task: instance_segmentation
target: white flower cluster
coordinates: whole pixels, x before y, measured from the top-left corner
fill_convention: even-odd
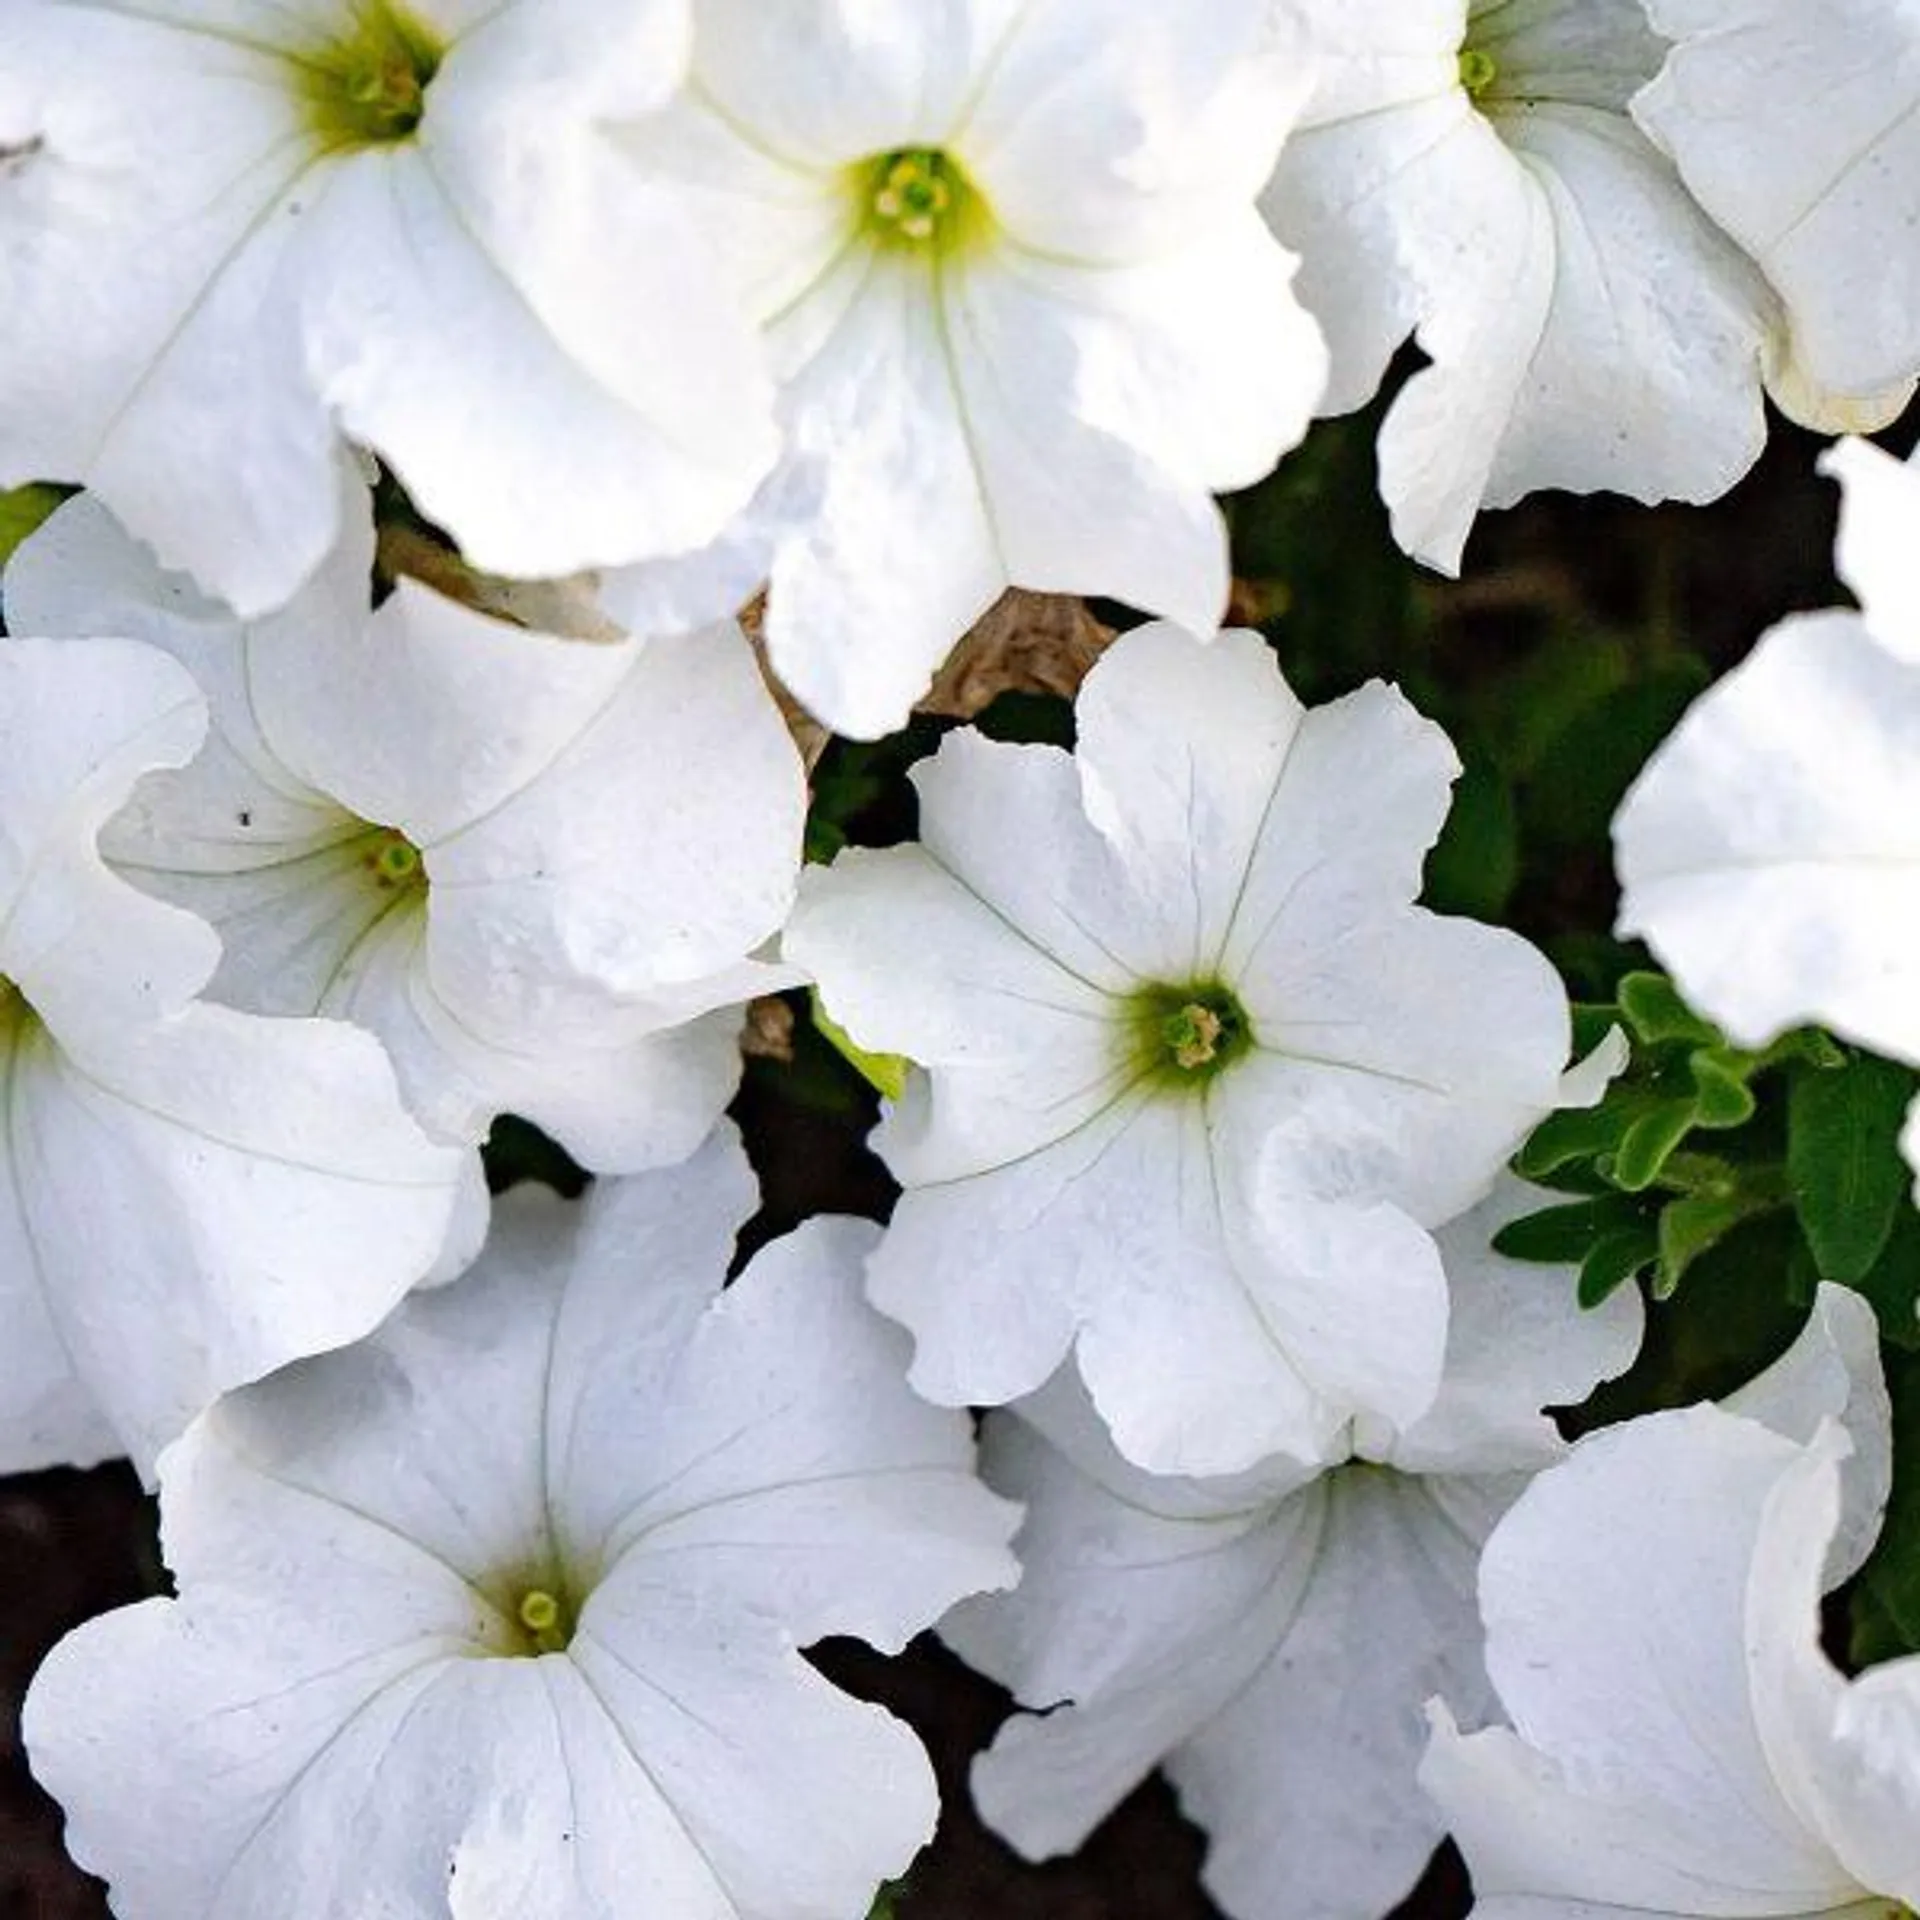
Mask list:
[[[1065,1851],[1163,1760],[1211,1841],[1209,1884],[1235,1916],[1368,1920],[1405,1892],[1450,1822],[1492,1908],[1775,1915],[1920,1896],[1920,1677],[1897,1666],[1848,1687],[1816,1653],[1818,1594],[1859,1564],[1887,1495],[1888,1422],[1869,1310],[1830,1288],[1789,1356],[1736,1396],[1567,1446],[1547,1415],[1633,1362],[1638,1296],[1582,1314],[1567,1275],[1496,1256],[1492,1232],[1538,1202],[1502,1169],[1548,1114],[1599,1099],[1616,1049],[1574,1066],[1560,981],[1522,939],[1417,904],[1458,764],[1443,734],[1381,683],[1309,711],[1257,635],[1231,630],[1224,492],[1259,481],[1322,414],[1363,405],[1409,340],[1428,356],[1385,415],[1380,480],[1403,546],[1451,569],[1479,510],[1549,486],[1704,500],[1758,457],[1766,396],[1822,425],[1884,422],[1920,378],[1920,13],[1902,1],[1602,0],[142,0],[0,0],[0,483],[74,486],[0,581],[0,1473],[128,1455],[158,1491],[174,1593],[84,1626],[50,1656],[25,1713],[31,1760],[126,1920],[856,1920],[934,1830],[933,1774],[906,1728],[828,1685],[803,1651],[836,1633],[894,1650],[931,1625],[1024,1705],[974,1775],[982,1814],[1024,1853]],[[1628,918],[1737,1037],[1811,1017],[1919,1063],[1920,866],[1903,834],[1920,766],[1920,479],[1854,445],[1843,558],[1866,611],[1789,625],[1689,720],[1620,819]],[[1072,752],[954,732],[916,771],[918,838],[802,871],[807,769],[738,614],[764,587],[764,665],[817,721],[860,738],[900,727],[957,640],[1009,585],[1117,599],[1148,614],[1085,677]],[[814,1220],[727,1275],[758,1189],[728,1122],[745,1003],[805,983],[856,1047],[907,1063],[873,1143],[903,1191],[890,1225]],[[379,466],[464,559],[593,637],[484,613],[385,562],[374,512]],[[587,1202],[486,1194],[478,1149],[501,1114],[533,1120],[599,1179]],[[1512,1731],[1439,1734],[1417,1779],[1432,1695]]]

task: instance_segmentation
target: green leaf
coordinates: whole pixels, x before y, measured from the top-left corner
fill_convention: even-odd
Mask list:
[[[906,1057],[896,1054],[871,1052],[863,1048],[826,1012],[816,989],[810,992],[811,1015],[816,1030],[866,1081],[885,1097],[896,1100],[904,1093],[910,1063]]]
[[[1610,1168],[1604,1169],[1621,1189],[1630,1193],[1644,1192],[1656,1183],[1668,1158],[1683,1142],[1695,1123],[1696,1102],[1685,1098],[1662,1101],[1633,1121],[1621,1138]]]
[[[1863,1667],[1920,1650],[1920,1355],[1895,1353],[1884,1356],[1893,1412],[1894,1479],[1891,1497],[1876,1549],[1852,1589],[1850,1653],[1854,1664]]]
[[[1724,1045],[1722,1034],[1687,1005],[1669,978],[1661,974],[1643,971],[1625,974],[1618,985],[1618,1010],[1636,1038],[1650,1045],[1678,1039],[1712,1048]]]
[[[1690,1266],[1727,1236],[1733,1229],[1769,1204],[1764,1198],[1737,1191],[1731,1194],[1697,1193],[1678,1198],[1663,1208],[1658,1221],[1658,1264],[1654,1284],[1655,1298],[1670,1299]]]
[[[1795,1072],[1789,1094],[1788,1174],[1795,1210],[1825,1277],[1849,1285],[1857,1285],[1882,1257],[1914,1177],[1899,1152],[1898,1137],[1917,1079],[1909,1070],[1862,1053],[1837,1070]]]
[[[1601,1234],[1619,1221],[1617,1196],[1606,1196],[1549,1208],[1512,1220],[1496,1233],[1491,1244],[1496,1252],[1510,1259],[1571,1264],[1583,1261]]]
[[[1582,1109],[1564,1109],[1549,1115],[1530,1135],[1514,1158],[1514,1169],[1526,1180],[1543,1181],[1578,1162],[1613,1153],[1633,1118],[1633,1111],[1611,1097],[1598,1107]]]
[[[1723,1046],[1699,1049],[1689,1056],[1688,1069],[1695,1088],[1694,1125],[1705,1129],[1726,1130],[1744,1126],[1757,1111],[1757,1102],[1747,1078],[1758,1066],[1754,1058]]]
[[[1911,1205],[1898,1206],[1885,1244],[1871,1267],[1852,1284],[1875,1307],[1883,1340],[1908,1351],[1920,1351],[1920,1253],[1920,1216]]]
[[[35,531],[75,489],[45,484],[35,484],[0,493],[0,565],[4,565],[15,550]]]
[[[1519,878],[1520,863],[1517,818],[1511,786],[1487,761],[1470,757],[1454,790],[1452,806],[1439,839],[1427,858],[1423,899],[1433,911],[1491,921],[1502,919]]]
[[[1596,1308],[1621,1286],[1655,1263],[1659,1254],[1656,1230],[1648,1223],[1620,1227],[1601,1236],[1589,1250],[1582,1263],[1577,1295],[1582,1308]]]

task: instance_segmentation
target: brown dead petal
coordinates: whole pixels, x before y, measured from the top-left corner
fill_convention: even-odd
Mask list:
[[[1078,597],[1010,589],[958,643],[917,711],[965,720],[973,718],[1004,692],[1020,692],[1073,697],[1090,668],[1116,636]]]
[[[764,1058],[788,1065],[793,1061],[794,1014],[791,1006],[783,999],[776,996],[764,996],[749,1003],[740,1041],[741,1050],[748,1058]]]

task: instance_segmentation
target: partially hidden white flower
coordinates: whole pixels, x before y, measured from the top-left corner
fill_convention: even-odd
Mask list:
[[[1233,1472],[1275,1451],[1314,1461],[1358,1405],[1410,1423],[1437,1392],[1445,1340],[1446,1286],[1428,1229],[1475,1202],[1527,1130],[1558,1103],[1569,1038],[1564,992],[1543,957],[1514,935],[1415,908],[1423,857],[1442,824],[1457,763],[1442,733],[1379,683],[1311,713],[1301,709],[1257,634],[1230,632],[1207,646],[1165,625],[1117,641],[1081,689],[1076,754],[955,733],[917,770],[921,841],[809,871],[783,952],[817,980],[828,1012],[865,1049],[905,1055],[916,1067],[874,1140],[904,1191],[871,1269],[872,1298],[915,1333],[914,1384],[942,1404],[998,1404],[1035,1391],[1071,1352],[1123,1454],[1158,1472]]]
[[[932,1832],[938,1802],[931,1767],[906,1727],[829,1686],[801,1650],[835,1633],[896,1650],[956,1599],[1015,1577],[1004,1542],[1017,1516],[976,1480],[966,1417],[925,1406],[904,1385],[904,1341],[858,1299],[865,1223],[819,1219],[766,1249],[722,1292],[735,1232],[756,1201],[738,1138],[726,1131],[680,1170],[600,1185],[581,1209],[523,1188],[503,1200],[490,1249],[461,1285],[418,1298],[368,1342],[231,1396],[169,1452],[161,1467],[163,1549],[180,1593],[93,1620],[56,1647],[36,1678],[23,1718],[34,1769],[65,1806],[74,1856],[107,1879],[124,1920],[329,1920],[376,1912],[393,1920],[856,1920]]]
[[[1446,1371],[1436,1406],[1406,1429],[1364,1416],[1345,1435],[1346,1461],[1315,1477],[1280,1462],[1226,1481],[1158,1479],[1126,1466],[1075,1397],[1056,1388],[988,1422],[983,1463],[990,1482],[1029,1508],[1017,1546],[1026,1572],[1014,1593],[961,1606],[941,1630],[962,1654],[1044,1715],[1015,1717],[974,1767],[974,1795],[988,1824],[1030,1858],[1071,1851],[1154,1766],[1164,1763],[1188,1813],[1210,1836],[1205,1882],[1226,1911],[1245,1920],[1376,1920],[1416,1881],[1442,1831],[1415,1786],[1424,1701],[1439,1688],[1483,1700],[1472,1585],[1478,1544],[1530,1474],[1565,1450],[1543,1407],[1573,1403],[1633,1360],[1641,1329],[1639,1296],[1625,1289],[1591,1315],[1577,1308],[1571,1271],[1519,1265],[1490,1251],[1492,1232],[1547,1197],[1509,1178],[1491,1200],[1440,1232],[1453,1302]]]
[[[1349,412],[1366,403],[1410,334],[1433,364],[1413,377],[1390,409],[1379,442],[1381,484],[1399,544],[1431,566],[1455,572],[1477,514],[1547,487],[1701,501],[1721,495],[1750,467],[1765,441],[1761,372],[1776,310],[1759,272],[1703,212],[1628,111],[1636,92],[1658,72],[1664,51],[1638,0],[1417,0],[1359,9],[1348,0],[1294,0],[1312,42],[1320,79],[1263,202],[1278,234],[1302,256],[1301,295],[1325,327],[1334,362],[1326,412]]]
[[[1112,596],[1210,632],[1223,614],[1230,577],[1225,529],[1209,495],[1256,481],[1302,436],[1324,382],[1325,350],[1289,288],[1294,264],[1265,230],[1253,204],[1299,101],[1299,62],[1276,39],[1269,0],[1195,0],[1168,10],[1124,0],[702,0],[689,94],[632,138],[651,170],[684,184],[734,268],[781,381],[791,459],[820,463],[816,510],[774,538],[766,634],[774,668],[809,709],[839,732],[872,737],[900,724],[950,647],[1007,585]],[[606,589],[616,618],[628,612],[618,577]]]
[[[1801,0],[1646,0],[1651,24],[1674,43],[1659,74],[1632,102],[1635,118],[1673,159],[1695,198],[1761,264],[1785,308],[1769,384],[1784,408],[1815,426],[1871,430],[1901,413],[1920,374],[1920,8],[1911,0],[1831,0],[1812,8]]]
[[[339,535],[336,470],[348,439],[375,448],[478,566],[509,575],[546,575],[696,549],[720,532],[776,458],[771,390],[746,318],[678,197],[619,153],[609,125],[655,111],[682,83],[691,28],[687,0],[511,0],[478,9],[455,0],[233,0],[217,8],[176,0],[131,9],[72,0],[11,0],[0,23],[0,485],[41,478],[83,482],[164,558],[252,617],[285,603]]]
[[[1572,1911],[1744,1917],[1879,1914],[1920,1900],[1920,1660],[1903,1659],[1847,1681],[1820,1651],[1820,1608],[1848,1438],[1834,1425],[1785,1437],[1752,1420],[1705,1406],[1647,1417],[1584,1439],[1567,1462],[1540,1476],[1499,1526],[1482,1557],[1479,1601],[1487,1632],[1487,1668],[1511,1726],[1461,1736],[1444,1705],[1420,1776],[1464,1851],[1487,1920]]]
[[[957,1608],[942,1634],[1039,1714],[1013,1718],[974,1768],[974,1794],[989,1825],[1032,1858],[1070,1850],[1156,1765],[1164,1765],[1186,1811],[1209,1835],[1205,1883],[1236,1920],[1375,1920],[1412,1889],[1445,1828],[1417,1786],[1425,1701],[1437,1691],[1491,1718],[1474,1595],[1479,1547],[1531,1477],[1567,1451],[1543,1408],[1573,1403],[1633,1360],[1642,1327],[1638,1297],[1625,1289],[1594,1314],[1577,1308],[1571,1270],[1523,1266],[1490,1252],[1492,1232],[1545,1197],[1509,1179],[1492,1200],[1441,1232],[1454,1304],[1446,1378],[1434,1410],[1405,1431],[1362,1418],[1349,1433],[1351,1456],[1302,1487],[1279,1466],[1224,1482],[1156,1479],[1127,1468],[1055,1389],[988,1424],[983,1463],[992,1485],[1029,1503],[1017,1545],[1026,1573],[1014,1593]],[[1888,1412],[1872,1312],[1859,1297],[1829,1286],[1796,1346],[1741,1396],[1745,1405],[1799,1436],[1842,1414],[1870,1436],[1854,1498],[1866,1542],[1877,1528],[1889,1478]]]
[[[1760,1045],[1791,1025],[1815,1020],[1872,1049],[1920,1064],[1920,862],[1909,828],[1920,807],[1920,478],[1875,449],[1857,443],[1829,462],[1846,483],[1840,564],[1867,610],[1796,616],[1765,634],[1752,654],[1697,702],[1630,789],[1613,826],[1622,897],[1620,931],[1647,939],[1694,1003],[1744,1045]]]
[[[206,709],[188,675],[156,650],[110,639],[79,645],[18,637],[0,641],[0,1074],[7,1092],[0,1132],[0,1473],[130,1453],[141,1468],[221,1391],[366,1333],[440,1257],[466,1156],[431,1144],[404,1113],[387,1060],[369,1036],[334,1022],[264,1020],[196,1000],[218,960],[219,942],[205,922],[138,892],[102,865],[96,837],[142,775],[188,761],[206,732]]]
[[[174,652],[201,680],[214,710],[214,740],[190,768],[145,782],[103,844],[124,873],[214,922],[227,943],[215,993],[258,1012],[336,1014],[368,1027],[387,1043],[414,1111],[446,1139],[474,1142],[501,1110],[535,1120],[595,1170],[628,1171],[685,1157],[706,1136],[737,1084],[739,1004],[790,976],[752,957],[786,917],[798,875],[806,787],[797,754],[739,630],[731,625],[667,639],[574,644],[493,621],[407,580],[371,611],[372,530],[364,490],[347,510],[348,533],[314,582],[283,612],[249,627],[158,568],[95,502],[71,502],[16,553],[4,580],[10,615],[59,634],[131,633]]]

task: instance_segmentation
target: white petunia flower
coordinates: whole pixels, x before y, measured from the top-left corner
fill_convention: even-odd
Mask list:
[[[1017,1516],[976,1481],[966,1417],[929,1408],[904,1386],[904,1341],[859,1302],[864,1223],[821,1219],[761,1252],[724,1293],[721,1279],[755,1189],[736,1137],[727,1130],[682,1169],[599,1187],[580,1210],[525,1190],[506,1198],[488,1254],[460,1286],[419,1298],[368,1342],[230,1397],[169,1452],[161,1469],[163,1545],[180,1593],[93,1620],[58,1646],[38,1674],[23,1717],[34,1770],[67,1808],[70,1850],[107,1879],[123,1920],[330,1920],[377,1913],[389,1920],[855,1920],[932,1832],[938,1803],[931,1768],[906,1727],[829,1686],[799,1650],[836,1633],[895,1650],[958,1598],[1015,1577],[1004,1542]]]
[[[1609,1911],[1740,1920],[1847,1913],[1861,1919],[1920,1901],[1920,1660],[1900,1660],[1848,1682],[1819,1649],[1823,1557],[1839,1511],[1844,1435],[1828,1425],[1806,1442],[1707,1406],[1649,1417],[1591,1437],[1529,1489],[1489,1541],[1479,1576],[1489,1672],[1513,1727],[1462,1736],[1442,1706],[1421,1776],[1467,1856],[1485,1920]]]
[[[498,1111],[525,1114],[596,1170],[628,1171],[685,1157],[705,1137],[738,1083],[738,1004],[791,976],[750,958],[785,918],[797,878],[806,789],[797,754],[737,627],[644,642],[569,643],[494,622],[407,580],[370,616],[371,525],[362,493],[343,544],[289,609],[249,628],[164,573],[91,501],[71,502],[16,554],[4,581],[11,616],[61,634],[132,633],[174,652],[200,678],[214,709],[214,742],[188,770],[147,782],[104,844],[125,873],[214,922],[228,948],[214,991],[256,1012],[337,1014],[370,1028],[387,1044],[416,1113],[447,1139],[476,1141]]]
[[[1658,72],[1664,50],[1637,0],[1410,0],[1359,9],[1348,0],[1294,0],[1318,56],[1319,83],[1264,201],[1278,234],[1302,255],[1301,294],[1326,329],[1334,365],[1326,412],[1349,412],[1366,403],[1410,334],[1432,362],[1395,400],[1380,437],[1381,485],[1400,545],[1431,566],[1455,572],[1477,513],[1549,487],[1701,501],[1723,494],[1757,458],[1765,436],[1761,373],[1775,305],[1758,272],[1704,214],[1628,112],[1635,93]]]
[[[251,617],[286,603],[339,537],[337,471],[345,438],[375,447],[478,566],[509,575],[548,575],[702,547],[741,506],[776,455],[769,388],[749,326],[678,197],[617,152],[610,126],[657,110],[681,85],[691,32],[687,0],[299,0],[157,0],[136,9],[96,0],[11,0],[0,20],[0,485],[38,478],[83,481],[146,542]]]
[[[872,1298],[916,1335],[915,1385],[941,1404],[998,1404],[1035,1391],[1071,1352],[1124,1454],[1158,1472],[1232,1472],[1276,1451],[1312,1462],[1359,1405],[1407,1424],[1433,1400],[1445,1342],[1446,1285],[1427,1231],[1479,1199],[1526,1130],[1557,1104],[1569,1037],[1564,995],[1547,962],[1516,936],[1411,906],[1458,765],[1443,735],[1381,684],[1308,714],[1256,634],[1230,633],[1208,647],[1167,626],[1127,634],[1091,672],[1079,697],[1077,754],[954,734],[917,770],[921,844],[852,853],[806,876],[784,952],[818,981],[826,1009],[863,1047],[917,1063],[874,1143],[905,1190],[871,1270]]]
[[[1441,1835],[1415,1784],[1424,1702],[1438,1687],[1482,1700],[1472,1577],[1479,1543],[1530,1474],[1565,1450],[1542,1407],[1575,1402],[1631,1362],[1641,1333],[1639,1296],[1625,1289],[1592,1315],[1577,1308],[1571,1272],[1519,1265],[1489,1251],[1492,1232],[1545,1197],[1509,1179],[1495,1198],[1440,1233],[1454,1303],[1444,1383],[1433,1410],[1406,1430],[1363,1417],[1344,1436],[1349,1461],[1314,1478],[1281,1462],[1229,1481],[1159,1480],[1130,1468],[1105,1444],[1079,1397],[1052,1387],[1027,1406],[989,1420],[983,1462],[990,1482],[1029,1507],[1017,1544],[1026,1572],[1013,1594],[961,1606],[942,1630],[963,1656],[1047,1714],[1012,1719],[973,1770],[975,1797],[988,1824],[1031,1859],[1071,1851],[1156,1766],[1164,1762],[1188,1812],[1211,1836],[1205,1883],[1228,1913],[1255,1920],[1374,1920],[1409,1891]]]
[[[1276,40],[1270,0],[1194,0],[1170,9],[1124,0],[698,0],[692,88],[635,141],[651,168],[686,185],[733,264],[782,380],[791,459],[823,464],[815,513],[774,538],[767,637],[775,670],[817,716],[841,732],[872,737],[899,725],[950,647],[1007,585],[1114,596],[1209,633],[1223,614],[1230,576],[1225,530],[1209,494],[1257,481],[1302,436],[1324,382],[1325,350],[1289,288],[1294,264],[1265,231],[1253,204],[1299,101],[1298,62]],[[618,579],[607,604],[627,617]]]
[[[1623,891],[1619,930],[1648,940],[1693,1002],[1743,1044],[1760,1045],[1792,1025],[1815,1020],[1874,1050],[1920,1064],[1920,863],[1907,828],[1920,806],[1920,479],[1879,451],[1860,442],[1840,449],[1827,462],[1846,485],[1839,560],[1866,611],[1795,616],[1765,635],[1752,654],[1697,702],[1642,772],[1613,823],[1616,860]]]
[[[219,942],[203,921],[136,891],[102,865],[96,837],[142,775],[188,761],[206,732],[206,709],[186,673],[153,649],[105,639],[82,647],[21,637],[0,642],[0,1073],[7,1090],[0,1143],[0,1474],[130,1452],[144,1471],[160,1447],[223,1390],[365,1333],[435,1264],[449,1229],[464,1156],[430,1144],[402,1111],[388,1064],[370,1037],[333,1022],[263,1020],[195,1000],[218,961]]]
[[[1870,429],[1899,415],[1920,377],[1920,6],[1909,0],[1707,0],[1645,0],[1652,25],[1675,43],[1660,74],[1633,102],[1634,117],[1676,162],[1695,198],[1758,261],[1782,299],[1785,314],[1770,384],[1785,409],[1817,426]]]
[[[1474,1599],[1476,1559],[1489,1530],[1535,1474],[1566,1451],[1543,1407],[1573,1403],[1632,1362],[1642,1325],[1638,1295],[1625,1289],[1591,1315],[1576,1307],[1572,1272],[1519,1265],[1489,1251],[1491,1233],[1544,1197],[1510,1180],[1494,1199],[1441,1233],[1455,1307],[1445,1380],[1435,1410],[1405,1431],[1362,1418],[1347,1436],[1352,1457],[1303,1487],[1279,1465],[1226,1482],[1159,1480],[1127,1468],[1059,1391],[988,1423],[984,1462],[991,1484],[1029,1504],[1018,1547],[1026,1572],[1012,1595],[962,1605],[942,1631],[967,1658],[1047,1714],[1013,1718],[974,1768],[974,1795],[988,1823],[1030,1858],[1072,1850],[1156,1765],[1164,1765],[1188,1814],[1209,1834],[1206,1885],[1238,1920],[1373,1920],[1408,1894],[1445,1830],[1415,1781],[1426,1734],[1421,1707],[1438,1690],[1491,1716]],[[1802,1437],[1843,1411],[1871,1437],[1853,1499],[1870,1543],[1889,1479],[1888,1415],[1873,1313],[1858,1296],[1828,1287],[1799,1342],[1739,1398],[1750,1412]]]

